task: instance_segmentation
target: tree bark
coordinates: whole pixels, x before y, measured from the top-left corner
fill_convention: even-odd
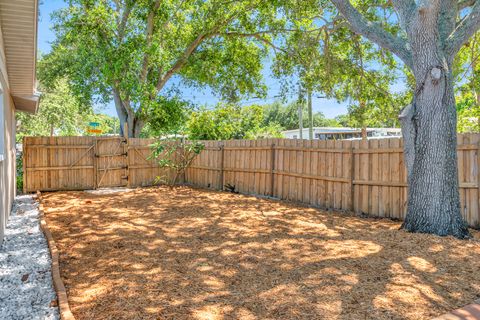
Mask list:
[[[142,130],[144,126],[144,121],[139,118],[134,112],[132,112],[127,115],[126,123],[127,121],[128,127],[128,137],[131,138],[139,138]]]
[[[303,139],[303,103],[302,90],[300,85],[299,87],[299,91],[298,106],[298,112],[299,130],[299,139]]]
[[[145,124],[145,122],[139,118],[131,108],[127,105],[128,103],[122,100],[118,90],[113,89],[113,96],[117,114],[119,118],[120,124],[120,135],[124,136],[124,124],[127,123],[128,125],[128,130],[127,135],[131,138],[136,138],[140,137],[140,134]]]
[[[467,227],[461,215],[458,187],[456,124],[456,114],[451,75],[451,71],[438,69],[434,67],[427,76],[423,88],[419,87],[415,95],[414,116],[402,122],[403,131],[413,133],[410,137],[406,138],[404,146],[408,173],[408,208],[406,217],[402,227],[408,231],[426,233],[433,233],[441,236],[452,235],[459,238],[465,238],[469,236]],[[441,70],[439,79],[433,70]]]
[[[452,235],[458,238],[469,238],[468,228],[461,215],[458,186],[456,123],[457,123],[451,62],[441,49],[437,31],[433,28],[435,24],[422,17],[412,29],[410,34],[413,56],[413,70],[416,80],[416,87],[413,104],[405,108],[400,117],[405,140],[404,146],[408,175],[408,206],[406,218],[402,226],[406,231],[436,234],[442,236]]]
[[[437,234],[442,236],[451,235],[460,238],[470,237],[467,226],[462,217],[461,212],[458,187],[456,114],[452,70],[452,62],[457,52],[480,27],[480,1],[464,1],[460,4],[454,0],[425,1],[395,0],[391,2],[399,16],[400,25],[407,37],[395,36],[387,31],[379,24],[369,21],[347,0],[330,0],[348,21],[351,29],[395,54],[412,70],[416,81],[413,104],[405,108],[400,115],[404,137],[404,145],[408,174],[408,203],[407,214],[402,227],[408,231]],[[459,7],[472,6],[470,12],[459,20]]]
[[[144,121],[137,117],[135,117],[134,121],[134,125],[131,134],[132,135],[128,137],[132,137],[136,138],[140,137],[141,132],[144,126]]]
[[[309,130],[309,140],[313,140],[313,117],[312,98],[312,92],[309,88],[307,95],[307,102],[308,112]]]

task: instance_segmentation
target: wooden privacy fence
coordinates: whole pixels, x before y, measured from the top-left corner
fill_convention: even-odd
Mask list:
[[[392,138],[363,141],[353,141],[341,140],[333,141],[277,139],[271,139],[251,141],[245,140],[221,141],[205,141],[206,148],[195,160],[186,173],[185,181],[194,185],[216,189],[220,189],[227,184],[234,186],[236,191],[247,194],[270,196],[285,200],[296,201],[320,207],[361,212],[374,216],[403,219],[406,213],[407,191],[406,169],[404,164],[402,139]],[[461,205],[462,213],[470,226],[479,227],[480,214],[479,209],[479,161],[480,134],[460,134],[458,138],[458,158]]]
[[[342,140],[332,141],[276,139],[216,141],[204,141],[205,148],[194,161],[183,178],[184,183],[220,190],[227,184],[235,187],[236,191],[247,194],[269,196],[281,199],[300,202],[324,208],[362,212],[375,216],[401,219],[405,216],[407,195],[406,170],[404,165],[402,140],[397,138],[362,141],[350,141]],[[24,139],[24,192],[63,190],[79,190],[118,186],[138,187],[152,185],[157,177],[169,174],[168,170],[159,168],[154,160],[149,159],[151,139],[126,139],[122,137],[28,137]],[[479,161],[480,134],[465,134],[458,136],[458,154],[461,209],[466,220],[471,226],[478,227],[480,218],[479,207]]]
[[[105,187],[135,187],[152,185],[157,177],[169,174],[168,170],[159,168],[155,161],[148,158],[151,152],[149,145],[155,141],[154,139],[142,139],[132,138],[128,139],[117,136],[110,137],[26,137],[23,141],[24,192],[70,190],[76,190],[95,189]]]

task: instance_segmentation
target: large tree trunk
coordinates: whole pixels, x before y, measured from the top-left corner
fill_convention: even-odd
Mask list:
[[[413,104],[405,108],[400,115],[408,174],[408,210],[403,226],[407,231],[430,233],[441,235],[451,235],[461,238],[469,237],[468,229],[462,218],[459,198],[456,147],[456,113],[451,66],[455,56],[461,48],[480,28],[480,1],[432,0],[417,1],[405,0],[390,1],[398,16],[400,26],[405,34],[394,35],[385,30],[380,23],[371,22],[355,8],[349,0],[331,0],[335,6],[348,21],[353,30],[393,53],[399,58],[412,70],[416,80]],[[469,6],[471,10],[465,16],[459,12]]]
[[[143,121],[138,117],[134,114],[129,116],[127,120],[128,126],[128,137],[132,138],[136,138],[140,137],[141,132],[144,126],[144,121]]]
[[[128,130],[127,135],[131,138],[136,138],[140,137],[140,134],[145,124],[143,120],[141,120],[129,106],[127,102],[122,100],[118,91],[114,89],[113,94],[114,101],[117,113],[120,123],[120,135],[124,135],[125,122],[128,126]]]
[[[408,176],[408,208],[406,217],[402,227],[410,232],[433,233],[441,236],[452,235],[461,239],[469,236],[467,227],[461,215],[458,186],[459,187],[457,167],[456,114],[451,64],[439,48],[437,34],[434,30],[426,31],[421,29],[429,28],[427,24],[419,26],[418,34],[413,34],[412,48],[414,53],[414,73],[416,80],[416,87],[413,104],[404,109],[400,116],[405,141],[404,145]]]

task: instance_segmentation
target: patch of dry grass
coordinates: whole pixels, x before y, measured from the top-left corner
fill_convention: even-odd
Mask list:
[[[43,198],[47,222],[60,250],[61,271],[68,293],[72,311],[78,319],[427,319],[469,303],[480,296],[480,250],[479,233],[475,233],[476,240],[466,241],[398,231],[399,223],[386,220],[365,219],[286,203],[227,193],[183,188],[172,189],[164,188],[139,189],[131,192],[108,195],[98,195],[81,192],[64,192],[47,194]]]

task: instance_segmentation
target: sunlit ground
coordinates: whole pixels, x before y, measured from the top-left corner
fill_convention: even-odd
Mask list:
[[[80,192],[47,193],[43,198],[47,220],[60,251],[61,271],[68,293],[71,308],[77,319],[428,319],[469,303],[480,297],[480,249],[479,234],[475,233],[476,240],[463,241],[398,231],[399,223],[386,220],[365,219],[286,203],[233,194],[201,190],[184,187],[172,190],[165,188],[138,189],[134,191],[109,195],[97,195]]]

